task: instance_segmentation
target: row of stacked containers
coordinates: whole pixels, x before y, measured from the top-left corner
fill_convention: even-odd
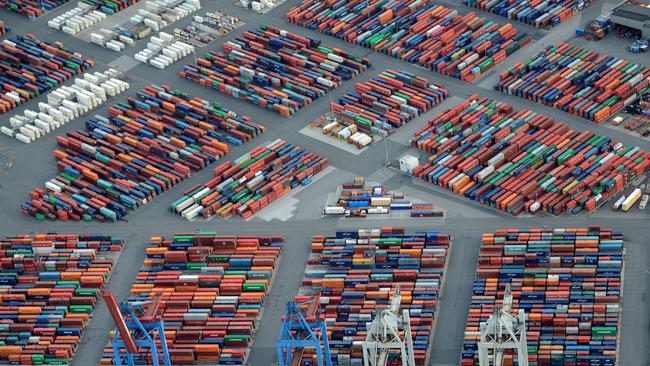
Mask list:
[[[274,111],[286,117],[305,107],[329,91],[338,87],[342,81],[352,79],[370,66],[369,60],[362,60],[342,50],[322,45],[320,40],[304,36],[262,25],[259,30],[250,30],[222,44],[221,51],[211,51],[206,53],[203,58],[198,58],[195,64],[186,65],[179,75],[198,84],[246,101],[259,107]]]
[[[298,7],[292,8],[287,14],[287,19],[291,22],[389,55],[468,82],[473,80],[531,41],[525,33],[520,32],[509,23],[502,25],[481,18],[472,12],[461,16],[457,11],[429,1],[415,0],[405,0],[389,2],[378,0],[369,1],[351,0],[332,1],[306,0]]]
[[[71,0],[0,0],[0,9],[5,9],[29,18],[34,19],[69,2]]]
[[[385,227],[380,229],[362,229],[354,231],[338,231],[333,235],[315,235],[310,246],[312,250],[302,283],[301,295],[320,295],[321,317],[326,320],[333,365],[362,364],[363,356],[359,341],[365,341],[368,325],[374,316],[373,309],[383,310],[389,306],[396,286],[401,286],[401,311],[408,310],[410,317],[416,365],[427,365],[432,335],[435,324],[438,300],[442,289],[450,243],[450,235],[435,231],[407,232],[402,228]],[[315,364],[316,356],[305,351],[301,364]]]
[[[565,0],[559,1],[537,0],[517,0],[513,1],[503,0],[464,0],[465,4],[497,15],[529,24],[538,28],[549,29],[566,21],[579,11],[590,5],[591,0]]]
[[[99,235],[45,234],[11,236],[0,239],[0,263],[2,270],[0,277],[0,362],[21,365],[66,364],[71,360],[79,344],[82,334],[92,315],[101,287],[107,283],[115,260],[123,245],[121,238]]]
[[[405,71],[396,71],[389,69],[367,81],[356,83],[354,91],[347,93],[339,99],[337,103],[331,103],[331,109],[337,118],[336,125],[356,126],[356,130],[369,136],[386,136],[405,124],[442,102],[448,95],[447,91],[439,85],[431,84],[427,79]],[[351,131],[345,132],[341,130],[338,137],[345,139],[351,136]],[[322,129],[334,128],[326,125]]]
[[[494,88],[503,92],[554,107],[566,112],[600,123],[623,108],[635,99],[650,86],[650,68],[613,56],[599,54],[586,48],[573,46],[566,43],[547,47],[524,62],[516,64],[500,74],[500,80]]]
[[[214,177],[208,182],[194,186],[185,191],[182,197],[171,205],[170,210],[189,220],[199,217],[208,218],[217,215],[225,218],[234,215],[247,219],[276,200],[300,186],[310,185],[312,178],[320,173],[329,166],[328,159],[290,143],[280,139],[259,147],[233,161],[227,161],[214,169]]]
[[[414,176],[486,205],[516,215],[525,211],[532,214],[543,211],[558,215],[568,210],[574,213],[593,210],[638,177],[644,175],[650,167],[650,153],[633,146],[626,147],[610,138],[587,131],[582,132],[574,131],[565,122],[558,122],[547,116],[528,110],[516,111],[508,104],[475,95],[467,100],[433,117],[425,127],[416,132],[410,144],[432,155],[412,172]]]
[[[157,236],[151,238],[146,249],[146,258],[127,299],[134,302],[158,299],[162,309],[167,343],[172,364],[177,365],[209,364],[226,365],[244,365],[249,354],[249,348],[261,314],[264,301],[271,285],[284,240],[282,236],[262,236],[252,235],[238,236],[218,235],[213,232],[177,233],[171,238]],[[113,365],[113,351],[110,343],[105,349],[100,365]],[[151,364],[151,354],[141,352],[135,364]]]
[[[22,205],[23,212],[38,219],[85,220],[115,221],[122,218],[131,210],[144,204],[196,172],[201,170],[227,153],[230,145],[240,145],[254,138],[266,128],[218,104],[195,98],[166,86],[149,85],[123,103],[116,104],[108,108],[108,117],[96,116],[85,121],[86,130],[69,131],[65,136],[57,136],[58,149],[53,152],[59,174],[45,183],[45,189],[37,188],[30,192],[30,200]]]
[[[510,286],[513,298],[512,307],[513,314],[522,308],[526,315],[528,361],[530,365],[581,365],[608,366],[617,364],[617,349],[623,276],[623,234],[609,229],[592,227],[546,230],[537,229],[523,230],[511,229],[483,234],[463,345],[461,366],[478,366],[478,345],[481,327],[493,313],[495,307],[501,306],[506,286]],[[513,365],[511,353],[503,363]]]
[[[5,39],[0,42],[0,80],[0,113],[5,113],[58,86],[70,79],[94,66],[94,61],[79,57],[74,51],[68,50],[59,42],[44,42],[30,34],[26,35],[19,35],[11,39]]]

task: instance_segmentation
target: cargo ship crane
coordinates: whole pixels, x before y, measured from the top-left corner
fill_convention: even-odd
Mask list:
[[[381,310],[374,318],[370,324],[366,338],[362,345],[364,366],[385,366],[388,361],[388,357],[391,349],[396,349],[401,351],[402,366],[415,366],[413,343],[410,324],[410,319],[408,310],[404,310],[401,318],[398,316],[401,303],[401,294],[400,287],[398,284],[389,308]]]
[[[158,297],[151,301],[143,301],[133,302],[125,301],[118,305],[111,291],[101,291],[116,328],[112,342],[114,361],[115,366],[133,366],[137,364],[136,359],[142,359],[146,356],[140,352],[148,352],[152,360],[144,360],[154,366],[171,366],[171,363],[164,332],[164,325],[161,314],[161,308]]]
[[[301,364],[302,359],[305,348],[313,349],[317,357],[317,366],[331,366],[331,359],[327,333],[326,322],[318,320],[318,307],[321,299],[317,296],[305,302],[300,302],[292,301],[288,302],[286,311],[282,322],[280,334],[276,343],[276,349],[278,361],[280,366],[297,366]]]
[[[507,351],[514,351],[517,355],[517,364],[520,366],[528,366],[528,359],[526,335],[525,313],[523,309],[519,309],[517,316],[513,316],[511,312],[512,301],[512,297],[510,285],[507,285],[504,296],[502,307],[495,306],[493,313],[484,325],[481,326],[481,338],[478,346],[479,352],[479,360],[480,366],[500,366],[504,365],[504,356]]]

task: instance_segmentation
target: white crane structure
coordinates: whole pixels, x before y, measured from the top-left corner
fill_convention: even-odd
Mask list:
[[[389,354],[393,350],[398,350],[401,352],[402,366],[415,366],[415,362],[410,323],[410,319],[408,310],[404,310],[400,319],[399,312],[401,302],[400,289],[398,284],[389,308],[382,310],[376,314],[369,327],[367,336],[365,340],[362,344],[364,366],[386,366]]]
[[[526,336],[525,314],[523,309],[519,309],[517,316],[513,316],[511,312],[512,297],[510,285],[507,285],[504,296],[502,307],[495,307],[493,313],[485,324],[481,325],[481,338],[479,344],[479,360],[480,366],[503,366],[504,362],[504,356],[507,351],[514,351],[517,355],[517,362],[518,366],[528,366],[528,358]]]

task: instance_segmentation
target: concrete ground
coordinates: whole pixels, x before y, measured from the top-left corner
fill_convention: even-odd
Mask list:
[[[149,236],[183,231],[212,230],[224,233],[282,233],[287,239],[274,284],[266,301],[264,314],[259,326],[249,361],[249,365],[271,365],[275,359],[274,346],[286,302],[297,293],[309,252],[310,237],[315,234],[362,227],[403,226],[412,230],[433,229],[448,232],[454,237],[454,249],[449,259],[449,268],[438,314],[437,330],[433,340],[430,365],[458,365],[481,234],[503,228],[551,227],[580,227],[600,224],[626,233],[626,261],[619,365],[625,366],[648,365],[650,338],[650,314],[647,297],[650,292],[650,254],[647,228],[650,217],[649,212],[613,213],[606,208],[589,215],[553,217],[545,215],[514,218],[383,168],[386,153],[383,141],[356,155],[324,142],[298,132],[327,110],[328,98],[322,98],[288,119],[179,78],[177,73],[190,58],[181,61],[164,70],[129,61],[131,57],[146,45],[142,41],[119,54],[46,27],[46,21],[74,6],[74,1],[35,21],[30,21],[3,10],[0,14],[13,31],[7,37],[30,32],[45,40],[61,40],[70,48],[81,52],[96,62],[96,70],[101,71],[109,65],[122,65],[131,79],[132,89],[112,101],[121,101],[148,83],[165,83],[196,96],[220,102],[268,127],[267,133],[254,141],[232,151],[229,157],[237,157],[263,141],[281,138],[328,157],[334,170],[315,183],[280,204],[277,215],[261,215],[246,222],[239,219],[188,222],[166,210],[188,186],[206,181],[212,174],[210,169],[194,174],[191,178],[127,216],[128,222],[110,223],[39,222],[20,213],[20,206],[28,197],[27,192],[57,173],[51,151],[55,148],[55,136],[82,127],[83,117],[75,120],[54,133],[28,145],[0,136],[0,157],[8,156],[12,163],[10,168],[0,161],[0,234],[9,234],[45,231],[99,233],[121,236],[128,241],[116,266],[109,285],[119,299],[126,297],[145,256],[144,251]],[[301,1],[293,0],[262,16],[236,6],[232,0],[203,0],[203,11],[220,10],[244,19],[248,24],[223,38],[229,39],[263,23],[322,39],[324,43],[372,59],[373,67],[355,80],[346,82],[331,94],[334,100],[352,88],[354,82],[366,80],[386,68],[397,68],[418,73],[447,88],[452,96],[436,109],[447,108],[474,93],[502,100],[517,109],[530,109],[569,123],[572,128],[608,135],[627,144],[650,149],[650,143],[623,132],[610,129],[545,106],[494,91],[492,85],[499,72],[516,62],[521,61],[547,45],[570,39],[578,25],[597,16],[601,6],[613,1],[602,1],[548,33],[519,24],[514,24],[532,35],[536,41],[513,55],[471,85],[288,23],[284,19],[287,10]],[[371,220],[323,218],[313,212],[320,209],[328,193],[350,176],[363,176],[397,190],[434,202],[449,213],[444,219]],[[73,365],[97,365],[113,325],[105,307],[99,303],[94,317],[84,334]],[[423,127],[433,111],[411,122],[386,142],[390,159],[395,159],[410,151],[408,144],[412,131]],[[504,23],[505,19],[458,5],[460,12],[475,11],[489,19]],[[22,112],[22,107],[1,117],[0,123],[6,124],[10,115]],[[189,17],[165,29],[169,31],[189,23]],[[196,54],[217,48],[219,40]],[[92,113],[104,114],[110,102]],[[608,51],[624,57],[629,55],[616,49]],[[32,101],[25,107],[36,108],[37,102]],[[446,0],[452,6],[461,2]]]

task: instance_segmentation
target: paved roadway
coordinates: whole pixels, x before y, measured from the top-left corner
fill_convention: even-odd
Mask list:
[[[128,221],[113,224],[50,222],[38,222],[21,214],[19,208],[30,190],[56,174],[51,153],[55,145],[54,133],[27,146],[5,137],[0,137],[0,158],[14,155],[10,169],[0,162],[0,232],[7,234],[42,231],[101,233],[121,236],[128,240],[109,284],[119,299],[125,297],[142,263],[148,236],[178,231],[213,230],[229,233],[283,233],[287,240],[274,284],[266,301],[264,314],[259,326],[249,361],[251,365],[269,365],[275,360],[274,345],[286,301],[297,293],[309,250],[310,237],[316,233],[331,233],[337,228],[378,227],[383,225],[406,226],[412,229],[438,229],[452,233],[454,241],[446,283],[439,310],[437,332],[433,340],[430,365],[453,365],[458,363],[481,233],[507,227],[527,228],[540,226],[567,227],[602,225],[624,231],[627,237],[620,365],[629,366],[647,365],[650,328],[647,295],[650,291],[650,252],[648,248],[648,216],[645,212],[628,215],[613,214],[605,210],[589,215],[554,217],[514,218],[464,200],[449,193],[420,183],[382,168],[385,152],[383,143],[376,144],[357,157],[321,141],[305,137],[298,131],[327,110],[326,97],[287,119],[176,77],[186,59],[162,71],[146,65],[131,66],[118,54],[46,27],[47,20],[73,7],[71,3],[33,22],[3,11],[2,18],[14,29],[11,34],[31,32],[46,40],[61,40],[72,49],[80,51],[94,60],[100,72],[109,64],[125,66],[133,83],[132,90],[114,100],[121,101],[141,87],[150,83],[166,83],[197,96],[218,101],[268,127],[268,132],[251,144],[233,150],[229,157],[237,157],[258,143],[279,138],[302,145],[329,158],[335,171],[294,196],[293,218],[267,221],[258,217],[247,223],[237,219],[187,222],[165,210],[185,188],[208,179],[211,175],[210,169],[194,174],[192,178],[127,216]],[[399,68],[418,73],[444,85],[455,98],[450,98],[436,110],[449,107],[461,99],[475,93],[506,101],[518,109],[528,108],[567,122],[575,129],[607,134],[625,143],[650,148],[650,144],[625,133],[613,130],[541,105],[493,91],[490,86],[500,71],[511,64],[535,53],[545,45],[569,39],[576,25],[586,21],[578,16],[549,33],[519,25],[538,41],[518,52],[472,85],[397,60],[287,23],[283,20],[287,9],[300,1],[292,0],[262,17],[233,5],[232,1],[203,1],[205,10],[223,10],[246,20],[248,24],[227,36],[225,40],[262,23],[321,38],[327,44],[342,48],[372,60],[373,68],[333,92],[333,98],[338,98],[357,81],[366,80],[385,68]],[[316,213],[322,199],[346,178],[357,175],[378,177],[372,180],[385,183],[388,188],[406,191],[417,198],[432,200],[450,214],[444,219],[386,220],[382,219],[348,220],[322,218]],[[83,366],[97,364],[113,324],[105,308],[101,303],[85,333],[73,364]],[[435,112],[431,111],[389,138],[388,153],[393,160],[409,150],[408,141],[412,132],[422,125]],[[82,117],[59,129],[58,134],[82,127]],[[145,46],[141,42],[125,51],[130,57]],[[588,11],[587,19],[600,10],[594,8]],[[501,18],[480,13],[491,19],[504,22]],[[106,113],[106,105],[94,113]],[[184,25],[190,21],[186,18],[176,25]],[[220,40],[205,49],[215,49]],[[461,13],[470,10],[460,5]],[[36,101],[26,107],[36,108]],[[9,114],[1,120],[6,125]],[[12,113],[22,113],[23,107]]]

